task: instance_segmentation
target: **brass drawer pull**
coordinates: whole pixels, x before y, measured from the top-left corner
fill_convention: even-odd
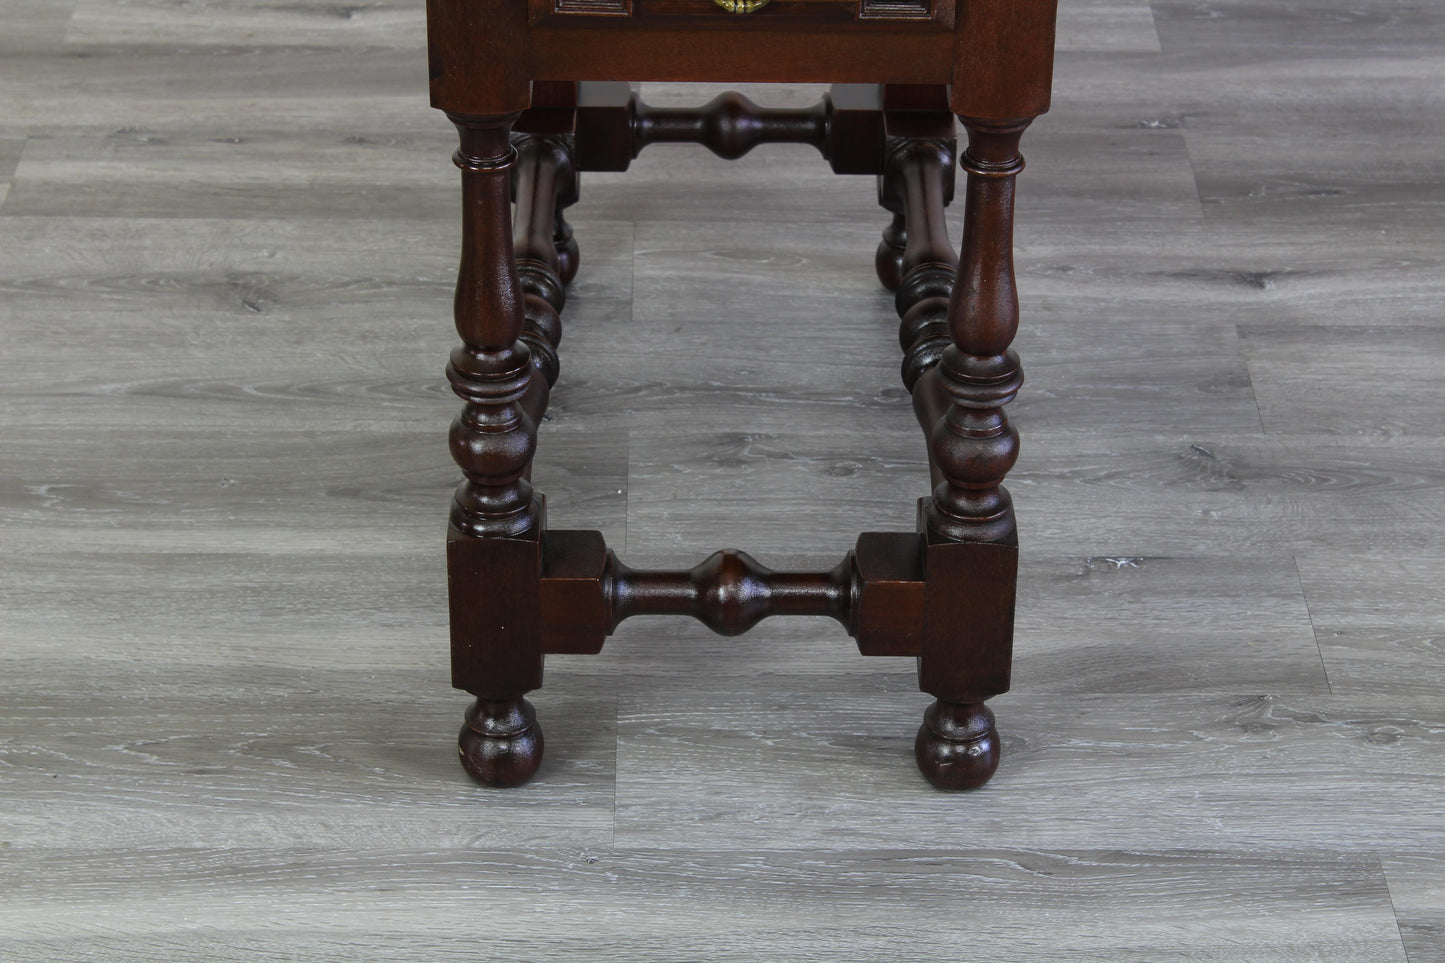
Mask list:
[[[718,6],[732,13],[739,14],[752,13],[767,5],[771,0],[713,0]]]

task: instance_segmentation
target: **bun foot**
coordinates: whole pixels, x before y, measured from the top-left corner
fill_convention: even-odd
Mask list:
[[[459,754],[463,768],[476,780],[487,785],[502,788],[522,785],[536,773],[541,761],[543,750],[543,733],[537,722],[534,707],[524,698],[508,700],[490,700],[478,698],[466,712],[466,722],[459,734]]]
[[[993,713],[982,703],[959,704],[938,700],[928,709],[915,741],[915,759],[921,772],[935,787],[945,790],[968,790],[980,787],[992,777],[999,764],[1000,746]]]

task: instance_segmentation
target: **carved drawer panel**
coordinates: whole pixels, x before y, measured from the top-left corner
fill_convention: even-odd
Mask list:
[[[664,23],[698,25],[710,23],[731,28],[762,27],[784,23],[802,25],[833,25],[855,21],[867,22],[890,21],[934,24],[952,30],[954,17],[954,0],[529,0],[529,19],[533,25],[562,26],[618,26],[628,23],[658,26]]]

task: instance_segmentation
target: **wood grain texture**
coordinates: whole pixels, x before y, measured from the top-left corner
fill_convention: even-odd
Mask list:
[[[1445,959],[1445,855],[1438,851],[1416,851],[1407,854],[1391,855],[1382,860],[1390,888],[1391,901],[1398,919],[1403,944],[1410,963],[1439,963]]]
[[[425,42],[425,22],[418,5],[404,0],[368,0],[364,3],[327,2],[289,3],[284,0],[212,0],[202,5],[177,5],[158,0],[127,0],[121,4],[104,0],[77,0],[64,38],[71,45],[105,44],[307,46],[422,49]]]
[[[1250,958],[1242,946],[1265,946],[1281,961],[1333,958],[1394,963],[1404,960],[1376,860],[1317,853],[1279,857],[985,849],[972,852],[807,850],[757,853],[590,847],[527,853],[482,848],[444,853],[392,848],[348,852],[173,849],[122,859],[96,852],[77,853],[61,874],[34,858],[15,860],[15,888],[3,915],[17,918],[41,905],[71,940],[27,926],[10,945],[26,957],[144,959],[146,953],[195,953],[216,959],[281,959],[300,953],[313,960],[447,960],[471,958],[479,945],[503,947],[521,959],[550,960],[585,958],[752,960],[896,959],[899,954],[945,957],[967,938],[991,958],[1017,962],[1079,959],[1230,961]],[[158,910],[128,899],[96,914],[94,899],[160,886],[168,893]],[[1238,899],[1213,906],[1197,902],[1196,891],[1224,883]],[[1137,926],[1127,935],[1094,911],[1102,900]],[[153,918],[155,925],[124,935],[96,931],[128,924],[127,912]],[[453,918],[455,927],[446,936],[417,924],[426,918]],[[970,913],[958,913],[959,894],[967,894]],[[619,907],[619,896],[647,906]]]
[[[1269,376],[1260,380],[1255,394],[1267,430],[1290,430],[1293,426],[1310,425],[1315,432],[1341,435],[1441,437],[1445,430],[1439,413],[1445,409],[1445,388],[1438,374],[1438,359],[1445,355],[1445,328],[1330,327],[1326,346],[1321,344],[1321,329],[1304,325],[1281,330],[1241,326],[1240,333],[1250,365],[1267,367]],[[1324,385],[1353,381],[1371,385],[1368,391],[1346,393],[1324,389]]]
[[[5,447],[16,458],[0,467],[0,518],[7,523],[9,551],[134,550],[205,552],[314,550],[326,543],[347,554],[430,545],[437,528],[425,509],[445,500],[456,481],[445,459],[445,434],[412,426],[339,435],[323,429],[288,430],[280,426],[260,431],[234,427],[233,418],[207,429],[136,429],[134,421],[91,436],[91,453],[106,465],[104,473],[87,472],[81,452],[54,439],[67,427],[17,428],[3,433]],[[559,457],[537,475],[570,504],[561,512],[561,524],[586,523],[621,533],[626,467],[619,459],[626,438],[595,423],[587,431],[554,431]],[[384,460],[392,466],[386,471],[362,469]],[[299,459],[317,458],[311,469],[298,469]],[[365,524],[346,521],[359,515]]]
[[[996,700],[1005,763],[989,788],[965,799],[937,795],[912,773],[912,728],[925,704],[911,659],[864,659],[828,619],[771,620],[731,641],[687,620],[629,619],[599,657],[553,657],[536,700],[550,739],[542,772],[518,794],[486,793],[458,772],[453,741],[465,702],[447,687],[441,517],[455,477],[442,441],[453,410],[442,375],[458,240],[452,130],[426,104],[421,4],[245,0],[0,0],[0,960],[842,959],[953,958],[964,941],[994,960],[1445,961],[1441,607],[1445,505],[1439,422],[1445,272],[1439,10],[1422,3],[1063,0],[1053,109],[1025,138],[1016,234],[1026,384],[1010,410],[1024,443],[1010,482],[1023,533],[1014,692]],[[831,565],[862,529],[909,530],[927,466],[897,375],[896,316],[870,264],[883,217],[870,179],[832,176],[811,149],[767,144],[732,164],[683,145],[657,145],[622,175],[585,176],[571,219],[583,251],[534,475],[555,527],[600,528],[630,563],[688,566],[728,543],[775,567]],[[779,108],[813,103],[818,88],[745,85],[750,100]],[[658,84],[649,103],[696,106],[718,90]]]
[[[1025,396],[1018,403],[1024,449],[1009,486],[1020,512],[1033,520],[1024,537],[1035,553],[1058,556],[1269,556],[1326,549],[1435,556],[1445,542],[1436,526],[1445,512],[1440,490],[1445,481],[1435,440],[1200,432],[1187,435],[1116,435],[1105,441],[1076,432],[1058,433],[1034,423]],[[750,544],[771,553],[814,552],[839,543],[848,524],[820,514],[809,523],[807,543],[780,527],[785,516],[806,514],[802,491],[818,485],[868,524],[907,529],[909,503],[926,484],[926,466],[905,428],[882,413],[836,411],[831,416],[819,405],[818,424],[833,424],[848,437],[794,429],[782,413],[757,409],[745,422],[705,432],[686,429],[662,415],[639,417],[646,437],[634,441],[630,480],[631,542],[644,551],[724,539],[744,511],[745,485],[778,492],[778,500],[745,511],[763,525]],[[872,478],[888,493],[886,501],[872,495]]]
[[[1056,29],[1056,51],[1063,53],[1100,50],[1115,54],[1135,51],[1154,52],[1159,50],[1159,40],[1152,13],[1145,4],[1114,0],[1065,0],[1059,5]]]
[[[290,218],[308,211],[328,219],[352,217],[427,217],[430,222],[447,219],[455,200],[453,185],[437,182],[434,158],[456,138],[444,124],[400,130],[393,126],[298,131],[245,121],[224,132],[167,125],[126,125],[107,130],[44,130],[28,138],[21,191],[14,197],[10,214],[66,212],[79,216],[263,219],[284,208]],[[433,250],[452,250],[435,242],[406,250],[412,256]],[[219,185],[213,172],[217,166],[230,172]]]
[[[889,729],[887,722],[926,699],[906,684],[887,692],[854,677],[852,697],[821,708],[797,691],[761,687],[712,693],[702,709],[694,693],[665,689],[628,696],[619,707],[616,836],[619,843],[713,846],[746,850],[829,845],[904,847],[925,838],[938,847],[969,847],[984,838],[1006,846],[1149,848],[1160,845],[1211,851],[1290,850],[1290,828],[1305,824],[1335,851],[1361,853],[1437,846],[1445,832],[1435,804],[1445,758],[1445,719],[1436,700],[1400,697],[1385,707],[1324,695],[1053,695],[1012,693],[991,700],[1003,740],[1003,765],[976,803],[962,811],[919,779],[908,785],[912,735]]]
[[[1207,558],[1126,556],[1025,560],[1022,567],[1013,685],[1017,692],[1096,693],[1247,691],[1252,687],[1274,693],[1321,694],[1330,690],[1292,558],[1237,558],[1226,568]]]
[[[441,851],[476,846],[593,845],[611,840],[615,698],[595,688],[590,699],[580,692],[552,717],[586,736],[548,754],[548,786],[565,805],[550,807],[539,793],[499,795],[457,780],[453,735],[462,717],[440,667],[403,676],[390,667],[386,690],[377,687],[378,673],[364,668],[319,670],[250,659],[195,664],[169,678],[156,678],[154,648],[131,648],[121,639],[88,661],[100,668],[105,685],[80,685],[51,656],[9,661],[29,684],[21,688],[12,669],[4,694],[6,785],[3,856],[107,849],[122,860],[173,847],[264,851],[301,847],[341,850],[410,846]],[[204,657],[208,636],[173,645]],[[332,652],[344,652],[347,640],[332,636]]]
[[[1426,696],[1440,693],[1438,670],[1445,644],[1445,598],[1439,587],[1445,579],[1440,558],[1360,558],[1308,554],[1297,558],[1303,588],[1332,690],[1341,693],[1408,693]]]
[[[1445,16],[1434,4],[1415,2],[1395,3],[1390,0],[1325,0],[1311,5],[1308,11],[1286,13],[1277,7],[1257,5],[1246,0],[1152,0],[1158,30],[1165,49],[1217,50],[1221,48],[1265,58],[1306,58],[1353,44],[1367,44],[1373,52],[1437,48],[1445,32]],[[1285,47],[1277,40],[1287,35],[1292,41]]]

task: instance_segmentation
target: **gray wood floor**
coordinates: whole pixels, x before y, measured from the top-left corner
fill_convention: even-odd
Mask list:
[[[470,786],[453,760],[464,697],[447,686],[442,523],[454,472],[443,439],[455,405],[442,380],[458,234],[452,130],[427,104],[420,0],[0,0],[0,960],[996,960],[1445,961],[1445,7],[1425,0],[1063,0],[1054,110],[1027,136],[1018,239],[1027,386],[1012,409],[1025,449],[1012,481],[1024,542],[1015,691],[996,701],[1006,759],[989,788],[961,798],[931,792],[913,772],[910,740],[924,705],[906,660],[862,660],[830,622],[773,620],[733,642],[669,619],[630,621],[599,658],[555,658],[536,701],[549,737],[539,781],[506,794]],[[732,165],[683,146],[652,148],[627,176],[590,176],[574,215],[584,264],[567,309],[562,374],[535,471],[558,527],[600,527],[632,564],[686,565],[733,544],[776,566],[832,564],[861,529],[907,529],[926,480],[922,445],[897,378],[896,321],[870,267],[882,217],[867,179],[834,178],[808,149],[766,148]],[[816,90],[755,87],[760,102],[809,103]],[[656,86],[652,100],[693,103],[710,93]]]

